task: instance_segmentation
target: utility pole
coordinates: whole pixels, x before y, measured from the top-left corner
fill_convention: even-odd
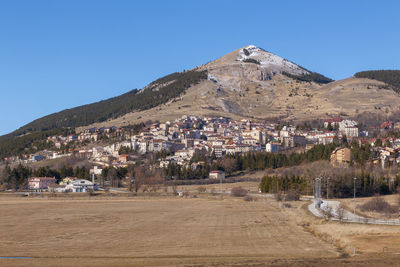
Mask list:
[[[320,208],[321,206],[321,178],[319,177],[315,179],[315,184],[314,199],[314,203],[317,208]]]
[[[353,201],[354,199],[353,203],[354,201],[354,209],[353,211],[355,217],[356,211],[356,199],[355,201],[356,195],[356,189],[355,185],[356,187],[356,182],[357,178],[355,177],[353,178],[354,184],[354,194]]]
[[[329,206],[329,183],[330,177],[327,177],[327,206]]]

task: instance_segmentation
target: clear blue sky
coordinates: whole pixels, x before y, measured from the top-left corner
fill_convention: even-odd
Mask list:
[[[115,96],[134,88],[141,88],[153,80],[167,74],[200,65],[249,44],[256,45],[305,67],[335,79],[345,78],[360,70],[375,69],[400,69],[400,22],[399,17],[400,3],[396,1],[238,1],[231,0],[197,1],[119,1],[59,0],[40,1],[0,0],[0,135],[7,133],[39,117],[65,109]]]

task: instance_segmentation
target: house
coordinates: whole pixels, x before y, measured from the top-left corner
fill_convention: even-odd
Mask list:
[[[77,178],[75,177],[66,177],[62,179],[63,180],[59,182],[59,185],[66,185],[71,183],[75,180],[77,180]]]
[[[50,186],[51,187],[54,187],[56,184],[56,179],[52,177],[32,177],[28,179],[28,185],[29,189],[38,190],[48,190]]]
[[[332,165],[343,164],[349,163],[351,159],[351,152],[349,148],[336,148],[332,153],[330,158],[331,162]]]
[[[209,174],[209,179],[224,179],[225,177],[225,173],[223,171],[219,170],[214,170],[216,171],[211,171]]]
[[[380,128],[385,130],[392,129],[393,129],[394,125],[395,124],[391,121],[384,121],[386,122],[382,122],[380,126]]]
[[[78,180],[73,180],[71,183],[66,185],[65,187],[65,191],[76,192],[86,192],[92,190],[96,190],[98,189],[97,184],[94,183],[90,181],[82,179],[76,179]]]
[[[126,163],[128,160],[129,155],[127,154],[121,154],[123,155],[119,155],[119,161],[122,163]]]

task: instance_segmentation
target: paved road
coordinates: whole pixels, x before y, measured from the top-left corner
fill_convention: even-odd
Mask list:
[[[348,210],[344,209],[340,209],[340,202],[336,201],[326,201],[325,199],[321,205],[321,209],[316,208],[314,202],[313,202],[307,207],[314,215],[321,218],[325,217],[323,211],[327,211],[330,210],[332,217],[329,219],[338,221],[339,220],[346,222],[354,223],[375,224],[398,225],[400,225],[400,219],[392,220],[379,220],[370,218],[366,218],[358,215]],[[342,216],[338,215],[342,212]]]

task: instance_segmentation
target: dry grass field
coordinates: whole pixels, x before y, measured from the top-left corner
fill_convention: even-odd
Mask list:
[[[369,211],[363,211],[360,207],[364,204],[372,199],[371,197],[364,197],[362,198],[356,198],[356,213],[364,217],[379,219],[399,219],[399,213],[397,212],[390,214],[381,213],[377,212]],[[394,207],[398,207],[400,203],[400,195],[396,194],[392,194],[394,195],[379,196],[379,198],[381,198]],[[340,199],[341,204],[345,207],[348,207],[349,209],[353,209],[354,205],[354,201],[351,197],[346,199]]]
[[[157,198],[139,199],[135,198],[97,199],[51,199],[3,197],[0,201],[0,256],[20,256],[35,257],[31,259],[0,259],[0,265],[72,265],[138,265],[174,265],[220,263],[233,263],[247,261],[261,261],[265,259],[335,257],[337,253],[334,247],[318,239],[305,231],[275,205],[262,200],[255,202],[246,202],[241,199],[226,197],[222,200],[215,198],[180,199],[172,198]]]
[[[292,203],[292,208],[282,208],[282,204],[270,199],[260,199],[254,202],[247,202],[240,198],[214,196],[206,194],[199,194],[198,198],[153,197],[109,196],[90,197],[84,194],[77,197],[60,196],[47,198],[6,196],[0,196],[0,257],[33,257],[29,259],[0,259],[0,266],[192,266],[261,266],[265,265],[284,266],[290,265],[309,266],[350,264],[356,266],[390,264],[395,262],[396,257],[382,259],[381,255],[375,255],[375,250],[362,247],[364,255],[360,257],[342,258],[338,245],[320,237],[324,230],[339,236],[346,242],[360,244],[377,235],[391,235],[398,229],[377,227],[373,230],[363,231],[355,225],[327,223],[310,217],[303,207],[305,202]],[[304,227],[304,220],[311,222],[311,226]]]

